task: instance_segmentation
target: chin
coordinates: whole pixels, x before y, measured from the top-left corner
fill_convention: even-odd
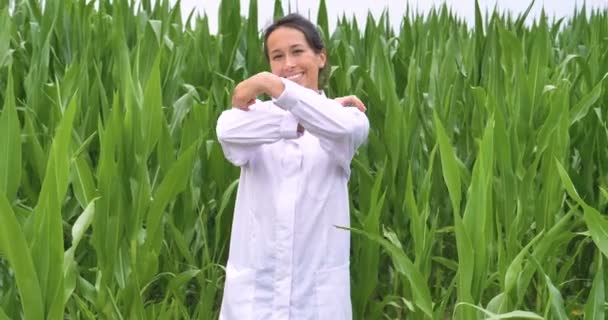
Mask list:
[[[297,83],[302,86],[308,88],[310,88],[310,86],[309,82],[303,79],[304,80],[302,80],[298,82]]]

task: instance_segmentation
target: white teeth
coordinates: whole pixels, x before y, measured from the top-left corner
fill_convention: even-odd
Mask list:
[[[291,80],[295,80],[301,77],[302,75],[302,73],[300,73],[290,76],[288,76],[287,79]]]

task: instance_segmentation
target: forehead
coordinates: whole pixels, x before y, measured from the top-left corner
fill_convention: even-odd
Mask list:
[[[309,47],[308,43],[305,36],[303,32],[297,29],[288,27],[279,27],[272,32],[268,37],[267,42],[268,52],[271,52],[275,50],[284,50],[289,48],[293,46],[300,45],[307,47]]]

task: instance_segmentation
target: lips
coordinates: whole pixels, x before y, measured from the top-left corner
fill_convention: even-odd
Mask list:
[[[286,79],[293,81],[298,81],[303,77],[303,73],[296,73],[298,74],[288,75],[290,76],[285,76]]]

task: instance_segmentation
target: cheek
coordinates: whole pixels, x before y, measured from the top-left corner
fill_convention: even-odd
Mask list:
[[[280,74],[282,67],[283,66],[279,63],[275,62],[270,62],[270,66],[271,72],[272,73],[276,75]]]

